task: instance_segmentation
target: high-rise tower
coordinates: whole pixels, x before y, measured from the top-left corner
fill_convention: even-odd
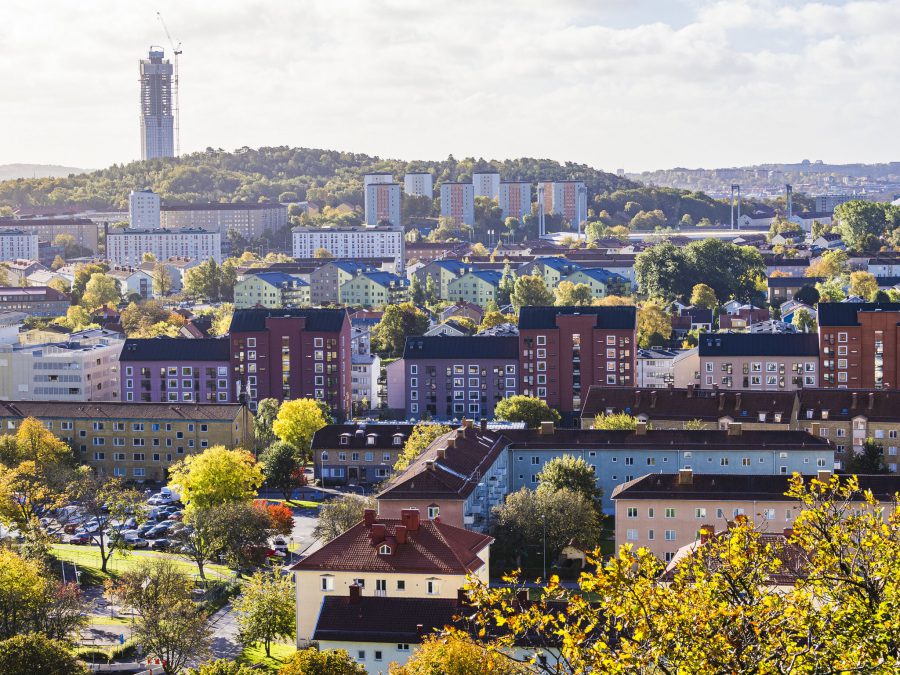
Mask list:
[[[149,57],[140,61],[141,107],[141,159],[148,159],[174,156],[174,125],[172,91],[173,68],[170,62],[164,58],[164,50],[160,47],[150,46]]]

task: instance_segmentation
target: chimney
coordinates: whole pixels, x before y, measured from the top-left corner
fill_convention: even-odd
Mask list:
[[[376,513],[375,509],[364,509],[364,516],[363,520],[366,527],[371,527],[375,523],[376,517]]]
[[[874,409],[875,397],[875,393],[870,391],[868,395],[869,399],[868,408],[870,411]]]
[[[690,399],[694,397],[694,385],[695,384],[691,383],[687,385],[686,390],[686,397]]]
[[[456,440],[453,436],[447,440],[446,445],[447,448],[455,448],[456,446]]]
[[[783,529],[783,536],[787,539],[789,539],[793,537],[794,532],[793,528],[788,527]]]
[[[636,410],[640,407],[641,399],[641,392],[639,389],[635,391],[635,397],[634,406]]]
[[[424,628],[423,624],[416,624],[416,633],[419,637],[420,636],[424,634]]]
[[[480,421],[480,429],[483,433],[487,431],[487,418],[481,418]]]
[[[720,411],[724,410],[725,404],[725,393],[721,393],[717,395],[719,399],[718,410]],[[717,389],[717,386],[713,388]]]
[[[540,435],[554,435],[555,429],[554,422],[550,421],[542,421],[540,424],[539,431]]]
[[[405,544],[407,540],[407,527],[404,525],[397,525],[395,529],[395,536],[397,544]]]
[[[829,470],[819,470],[817,473],[817,479],[821,482],[826,483],[830,481],[833,473]]]
[[[464,439],[466,434],[466,431],[467,427],[461,427],[456,430],[456,438],[460,439]]]
[[[678,475],[678,485],[691,485],[693,482],[693,473],[692,469],[685,468],[679,470]]]
[[[741,409],[742,396],[741,392],[736,392],[735,397],[735,408],[733,408],[737,411]]]
[[[441,460],[446,459],[446,447],[441,447],[436,450],[436,459],[440,459]]]
[[[469,429],[473,427],[473,420],[469,419],[463,419],[462,424],[464,430]]]
[[[852,395],[851,406],[851,410],[855,410],[857,408],[858,402],[858,393],[853,391]]]
[[[401,522],[405,527],[407,532],[416,532],[419,528],[419,509],[403,509],[401,512]]]
[[[435,471],[435,464],[436,460],[432,459],[429,459],[425,461],[425,467],[427,471]]]
[[[742,423],[738,422],[730,422],[728,425],[728,436],[740,436],[742,433]]]
[[[371,526],[370,533],[370,538],[373,544],[379,544],[385,539],[386,535],[386,526],[381,523],[376,523]]]
[[[459,607],[463,607],[468,606],[469,602],[468,594],[464,588],[459,588],[457,595],[457,603]]]
[[[651,406],[650,404],[651,409],[655,408],[655,407],[657,400],[657,391],[653,389],[650,393],[651,399]]]
[[[635,435],[646,435],[647,431],[647,422],[643,421],[638,421],[635,426]]]
[[[351,604],[360,604],[361,600],[361,587],[357,584],[354,583],[349,586],[349,596]]]
[[[700,544],[703,545],[707,543],[713,535],[715,531],[713,525],[706,524],[701,526],[700,531]]]

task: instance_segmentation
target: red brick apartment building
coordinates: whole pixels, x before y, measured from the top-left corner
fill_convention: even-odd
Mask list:
[[[900,351],[900,303],[819,303],[818,309],[821,387],[831,387],[861,389],[897,389],[900,384],[900,361],[897,356]]]

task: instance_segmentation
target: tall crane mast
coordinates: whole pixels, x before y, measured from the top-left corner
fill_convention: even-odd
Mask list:
[[[173,100],[175,147],[175,155],[180,157],[180,117],[179,94],[179,57],[182,53],[180,41],[176,44],[172,37],[160,12],[158,10],[157,17],[161,24],[172,48],[174,56],[174,73],[172,85],[173,91]]]

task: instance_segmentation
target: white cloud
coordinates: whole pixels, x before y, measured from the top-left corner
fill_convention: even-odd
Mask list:
[[[151,42],[167,45],[154,13],[161,8],[175,37],[182,39],[182,146],[184,150],[266,144],[320,146],[406,158],[461,156],[507,157],[533,155],[587,162],[607,169],[691,165],[727,165],[808,158],[842,161],[896,160],[900,148],[894,121],[900,98],[900,1],[810,2],[799,0],[704,0],[526,1],[306,0],[302,2],[162,1],[156,6],[110,0],[87,2],[8,0],[0,5],[1,48],[0,161],[43,161],[92,166],[131,160],[138,154],[137,62]]]

